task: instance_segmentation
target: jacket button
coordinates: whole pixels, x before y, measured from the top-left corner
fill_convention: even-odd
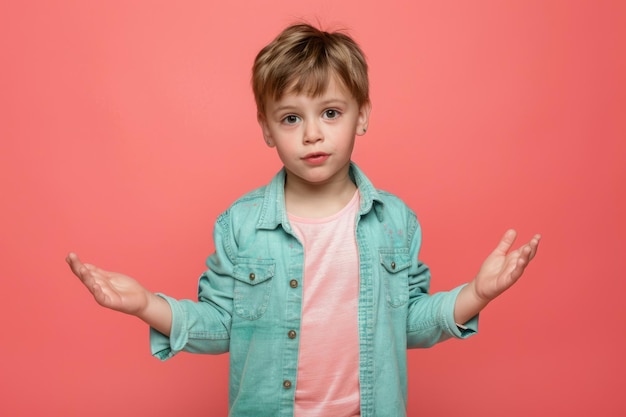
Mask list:
[[[296,336],[296,331],[292,330],[289,330],[288,332],[288,336],[290,339],[294,339]]]
[[[395,270],[396,266],[396,264],[397,263],[393,262],[391,264],[391,269]]]
[[[292,384],[290,380],[284,380],[283,382],[283,386],[286,390],[287,389],[291,388]]]
[[[298,286],[298,281],[294,279],[293,278],[290,282],[290,287],[293,288],[297,288]]]
[[[249,279],[252,281],[255,280],[256,277],[254,273],[250,273],[249,275]]]

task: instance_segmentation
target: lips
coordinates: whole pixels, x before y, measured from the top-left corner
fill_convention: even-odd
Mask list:
[[[306,162],[313,165],[317,165],[322,163],[327,160],[330,155],[326,153],[320,152],[313,152],[315,153],[310,153],[304,156],[302,159]]]

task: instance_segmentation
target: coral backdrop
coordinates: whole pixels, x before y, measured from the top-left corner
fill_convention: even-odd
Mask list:
[[[433,290],[446,290],[470,279],[506,228],[514,226],[525,240],[537,231],[544,235],[540,253],[522,281],[491,305],[482,315],[479,335],[464,342],[450,341],[428,350],[409,351],[409,415],[414,416],[626,416],[623,393],[626,382],[625,224],[626,202],[626,3],[619,1],[338,1],[60,1],[3,2],[0,6],[0,393],[0,416],[225,416],[227,411],[227,357],[183,354],[163,364],[149,355],[147,327],[136,319],[100,308],[63,262],[68,251],[76,251],[83,259],[136,277],[148,288],[182,298],[195,298],[197,280],[212,249],[212,222],[237,196],[267,182],[280,167],[278,157],[262,142],[249,83],[253,56],[286,25],[302,18],[330,28],[346,28],[360,42],[370,62],[373,109],[369,133],[358,140],[354,159],[378,186],[400,195],[417,212],[424,229],[423,260],[433,268]]]

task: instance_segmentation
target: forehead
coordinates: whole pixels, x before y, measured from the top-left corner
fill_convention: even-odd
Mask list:
[[[297,80],[292,83],[279,97],[268,97],[266,100],[266,108],[275,107],[289,103],[324,103],[330,101],[356,102],[356,99],[349,90],[339,78],[333,75],[329,77],[325,86],[314,88],[314,86],[304,87],[300,86]]]

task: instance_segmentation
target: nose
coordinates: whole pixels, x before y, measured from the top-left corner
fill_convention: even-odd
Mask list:
[[[323,140],[323,133],[321,128],[318,123],[314,122],[307,122],[304,127],[304,135],[303,140],[305,144],[312,144],[317,142]]]

